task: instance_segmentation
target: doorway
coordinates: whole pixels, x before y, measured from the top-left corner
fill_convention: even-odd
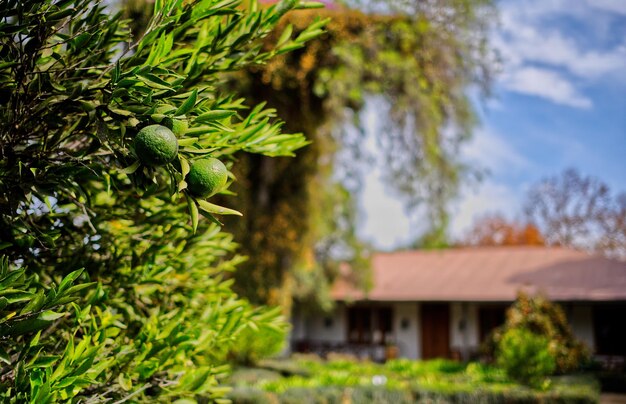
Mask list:
[[[443,358],[448,358],[450,355],[450,313],[449,304],[445,303],[425,303],[421,305],[421,323],[422,359]]]

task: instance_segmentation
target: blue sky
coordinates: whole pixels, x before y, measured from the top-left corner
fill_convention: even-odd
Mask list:
[[[500,212],[512,218],[519,215],[524,195],[529,186],[545,177],[557,174],[569,167],[577,168],[581,173],[598,177],[608,184],[614,193],[626,192],[626,0],[569,0],[517,1],[498,1],[501,22],[492,35],[492,43],[502,57],[501,73],[494,82],[494,96],[485,102],[477,101],[476,106],[482,122],[475,132],[473,140],[463,149],[462,158],[488,171],[487,177],[479,184],[463,187],[461,198],[454,204],[451,231],[452,237],[458,237],[466,231],[475,217],[488,212]],[[367,180],[360,200],[361,216],[360,235],[381,248],[392,248],[410,240],[421,232],[422,226],[408,219],[400,201],[378,181],[379,172],[374,170]]]

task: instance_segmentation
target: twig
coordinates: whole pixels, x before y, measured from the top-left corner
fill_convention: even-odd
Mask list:
[[[151,385],[150,383],[147,383],[139,389],[130,394],[124,398],[113,403],[114,404],[120,404],[127,401],[132,398],[132,397],[137,395],[148,388],[152,386]]]

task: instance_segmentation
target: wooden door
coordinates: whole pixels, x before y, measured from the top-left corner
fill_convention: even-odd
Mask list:
[[[421,305],[421,330],[422,352],[422,359],[441,358],[447,358],[450,354],[450,318],[449,305],[446,303],[426,303]]]

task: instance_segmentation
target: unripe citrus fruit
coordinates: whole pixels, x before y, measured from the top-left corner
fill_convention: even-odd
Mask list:
[[[228,172],[226,168],[222,162],[214,158],[199,159],[192,163],[190,170],[186,178],[187,188],[193,195],[200,197],[205,197],[213,194],[222,188],[226,184]]]
[[[187,122],[183,120],[175,119],[173,119],[168,117],[163,119],[162,124],[171,130],[175,135],[179,136],[184,134],[184,133],[188,128]]]
[[[166,127],[161,125],[151,125],[143,128],[139,131],[134,141],[134,146],[137,156],[142,163],[149,166],[157,166],[164,165],[172,161],[176,158],[178,151],[178,142],[176,137],[172,131]]]

